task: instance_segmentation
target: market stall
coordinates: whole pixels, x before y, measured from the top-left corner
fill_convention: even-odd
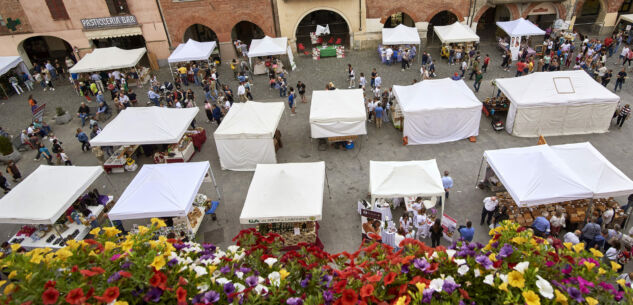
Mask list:
[[[105,161],[104,168],[107,172],[121,172],[125,169],[136,170],[135,166],[124,167],[134,160],[134,153],[139,145],[170,144],[166,152],[158,152],[154,159],[159,163],[184,162],[189,161],[195,152],[196,138],[200,136],[207,137],[204,129],[187,130],[199,110],[197,107],[180,109],[153,107],[131,107],[120,112],[97,136],[90,140],[91,146],[120,146],[110,158]],[[199,139],[197,144],[202,145]]]
[[[21,73],[25,73],[30,75],[28,68],[20,56],[0,56],[0,76],[5,80],[0,86],[4,94],[8,99],[9,95],[7,91],[15,91],[12,86],[8,79],[11,75],[4,75],[13,70],[17,79],[21,79]],[[24,90],[25,88],[21,88]]]
[[[505,125],[507,132],[520,137],[527,137],[601,133],[607,132],[610,126],[612,118],[620,98],[615,94],[590,77],[584,70],[569,71],[537,72],[521,77],[496,79],[495,82],[501,92],[511,101]]]
[[[41,248],[62,248],[69,239],[82,240],[92,228],[90,224],[100,217],[106,207],[114,198],[110,196],[101,196],[95,193],[92,201],[82,196],[103,172],[103,168],[96,166],[90,167],[68,166],[49,166],[41,165],[33,172],[0,199],[0,223],[26,224],[8,241],[13,244],[19,244],[26,249]]]
[[[482,104],[463,80],[455,81],[449,78],[443,79],[428,80],[407,86],[393,86],[393,91],[397,102],[393,107],[401,110],[403,123],[403,135],[408,145],[423,144],[431,144],[455,141],[466,138],[478,136]]]
[[[414,45],[418,45],[418,49],[420,49],[421,42],[419,33],[416,27],[409,27],[401,24],[393,28],[382,28],[382,44],[378,46],[379,54],[382,58],[382,50],[387,46],[400,45],[407,49]],[[394,56],[401,59],[402,55],[395,54],[399,51],[394,50]]]
[[[254,171],[257,164],[264,164],[277,163],[276,152],[281,139],[275,138],[276,131],[285,106],[283,102],[263,103],[249,101],[245,103],[234,103],[222,122],[216,130],[214,136],[222,169],[245,171]]]
[[[248,191],[240,217],[240,224],[258,224],[257,228],[261,233],[274,232],[280,234],[284,240],[285,249],[292,249],[299,243],[307,243],[323,247],[318,235],[318,221],[322,219],[323,198],[325,179],[325,162],[302,163],[266,164],[258,164]]]
[[[180,236],[180,232],[184,232],[192,239],[197,233],[206,211],[210,206],[210,201],[203,195],[199,194],[202,183],[207,179],[214,184],[218,197],[220,196],[214,176],[208,161],[187,163],[144,165],[136,176],[124,191],[121,197],[108,214],[110,220],[120,220],[160,218],[171,218],[172,226],[161,228],[159,234],[166,235],[173,231],[176,236]],[[205,198],[202,200],[198,200],[200,196]]]
[[[141,84],[146,83],[149,79],[149,69],[145,67],[140,70],[138,70],[136,66],[146,52],[146,48],[142,48],[127,50],[116,47],[109,47],[107,48],[96,48],[91,53],[87,54],[82,58],[73,66],[69,69],[69,73],[87,73],[104,71],[108,71],[127,68],[133,69],[138,76],[138,82]]]
[[[542,30],[531,22],[523,18],[520,18],[515,20],[509,21],[497,21],[496,25],[500,28],[510,37],[510,43],[506,46],[501,46],[502,48],[509,49],[511,52],[513,61],[517,60],[522,43],[522,37],[526,37],[526,41],[531,36],[536,36],[545,35],[545,31]],[[529,47],[527,43],[525,47]],[[533,49],[531,53],[535,53]]]
[[[172,70],[172,63],[179,63],[195,61],[205,61],[208,63],[211,56],[217,46],[215,41],[207,42],[200,42],[190,39],[185,43],[180,43],[168,58],[169,67],[172,78],[174,74]]]
[[[252,58],[274,56],[287,55],[292,69],[294,70],[294,62],[291,49],[288,45],[287,38],[285,37],[272,37],[266,36],[261,39],[253,39],[248,52],[249,62],[253,68],[254,74],[262,74],[258,71],[267,71],[264,61],[257,61],[253,67]]]
[[[464,50],[468,50],[473,47],[474,44],[479,42],[480,38],[470,27],[457,21],[455,23],[443,26],[434,26],[433,28],[435,33],[441,41],[442,45],[441,55],[447,58],[451,47],[453,47]]]
[[[366,135],[366,112],[364,104],[363,89],[338,89],[336,90],[314,90],[312,93],[312,98],[309,118],[312,138],[328,138],[329,142],[350,141],[355,141],[359,135]]]

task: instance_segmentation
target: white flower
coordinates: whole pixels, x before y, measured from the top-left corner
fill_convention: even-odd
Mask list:
[[[229,280],[223,277],[221,278],[216,279],[216,283],[223,286],[225,284],[231,281],[229,281]]]
[[[239,271],[236,271],[235,274],[239,279],[243,279],[243,272]]]
[[[474,274],[475,278],[480,276],[480,270],[477,268],[474,269]]]
[[[233,260],[238,261],[239,261],[243,258],[245,257],[245,253],[243,252],[239,254],[235,254],[233,258]]]
[[[228,247],[227,246],[227,250],[228,250],[233,253],[236,253],[240,248],[240,247],[236,245],[232,245]]]
[[[194,272],[195,270],[196,276],[196,277],[200,277],[200,276],[208,274],[207,269],[206,267],[200,266],[195,266],[192,268]]]
[[[529,262],[520,262],[522,263],[518,263],[513,269],[523,274],[525,270],[529,267]]]
[[[270,279],[271,284],[275,286],[279,286],[280,284],[281,277],[279,272],[275,271],[273,272],[271,272],[268,276],[269,281]]]
[[[272,267],[278,260],[275,258],[270,257],[266,259],[265,258],[264,263],[266,263],[269,267],[273,268]]]
[[[216,278],[221,275],[221,272],[218,270],[217,270],[213,272],[213,277],[217,277]]]
[[[457,273],[463,276],[464,275],[469,271],[469,267],[466,265],[462,265],[458,268],[457,272],[459,272]]]
[[[264,295],[268,293],[268,289],[264,286],[260,284],[259,284],[253,289],[260,295]]]
[[[437,251],[434,251],[430,258],[431,259],[439,258],[438,257]]]
[[[201,293],[205,292],[209,290],[209,285],[205,284],[202,284],[197,286],[199,293]]]
[[[494,286],[494,276],[491,274],[487,274],[489,275],[486,275],[483,282],[491,286]]]
[[[539,289],[539,293],[544,297],[548,299],[552,299],[554,297],[554,293],[553,288],[549,282],[541,277],[541,276],[537,275],[538,280],[537,280],[535,284]]]
[[[435,291],[437,292],[441,292],[444,281],[444,280],[440,278],[436,278],[431,281],[429,287]]]
[[[448,256],[449,259],[453,259],[452,258],[457,251],[452,249],[449,249],[445,251]]]
[[[246,287],[240,283],[234,283],[234,286],[237,291],[241,293]]]
[[[498,276],[504,283],[508,283],[508,275],[504,274],[498,274]]]
[[[264,283],[265,279],[260,276],[258,276],[258,284]]]
[[[454,262],[456,264],[459,266],[460,265],[462,265],[466,264],[466,260],[462,259],[455,259]]]

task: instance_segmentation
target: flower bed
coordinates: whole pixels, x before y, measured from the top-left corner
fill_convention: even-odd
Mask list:
[[[433,249],[416,240],[404,239],[399,252],[379,243],[364,244],[357,252],[330,255],[316,247],[303,247],[298,251],[280,252],[281,238],[274,234],[263,236],[252,230],[242,231],[234,240],[238,244],[223,251],[210,244],[173,243],[163,237],[152,241],[153,231],[165,224],[153,218],[151,228],[139,227],[139,234],[120,237],[116,228],[95,229],[91,232],[96,239],[69,243],[66,247],[53,253],[50,249],[38,249],[27,253],[11,254],[3,258],[1,263],[10,280],[1,282],[3,294],[0,299],[9,304],[285,304],[291,305],[314,304],[525,304],[616,304],[631,300],[632,290],[616,279],[618,264],[605,262],[598,251],[585,251],[583,245],[551,244],[513,223],[508,222],[490,232],[492,238],[487,245],[459,242],[448,248],[440,247]]]

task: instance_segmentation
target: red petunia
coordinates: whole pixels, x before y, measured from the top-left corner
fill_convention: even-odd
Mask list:
[[[459,288],[459,291],[461,295],[464,299],[469,300],[470,298],[467,291],[461,288]]]
[[[185,278],[184,279],[181,275],[178,280],[178,285],[185,286],[189,283],[188,282]]]
[[[117,299],[119,295],[119,288],[117,287],[108,287],[104,292],[102,296],[95,296],[94,298],[102,302],[106,303],[110,303]]]
[[[150,279],[150,285],[154,287],[158,287],[164,290],[165,285],[167,281],[167,276],[161,272],[159,271],[157,272],[155,272],[153,276]]]
[[[93,267],[89,269],[91,270],[80,270],[80,273],[86,277],[90,277],[98,275],[105,273],[105,271],[103,268],[99,267]]]
[[[71,272],[73,273],[78,271],[78,267],[79,266],[75,265],[71,268]]]
[[[498,260],[494,262],[493,261],[493,266],[495,269],[499,269],[502,266],[503,262],[502,260]]]
[[[387,285],[392,284],[395,279],[397,275],[393,272],[391,272],[385,276],[384,280],[384,284]]]
[[[431,263],[429,267],[427,268],[426,272],[429,273],[433,273],[438,270],[438,263]]]
[[[356,305],[358,301],[358,295],[354,290],[350,289],[347,289],[343,291],[340,301],[341,305]]]
[[[340,293],[346,286],[347,284],[347,280],[343,280],[338,282],[333,286],[333,288],[336,293]]]
[[[132,274],[130,272],[124,271],[119,271],[119,275],[122,277],[128,278],[132,277]]]
[[[57,303],[60,293],[59,295],[59,291],[52,287],[48,287],[43,293],[41,297],[42,297],[42,304],[47,305],[53,304]]]
[[[179,286],[176,292],[177,300],[179,305],[182,304],[186,304],[187,292],[187,290]]]
[[[82,288],[75,288],[68,293],[65,299],[67,303],[71,304],[72,305],[78,305],[82,304],[86,301],[86,297],[84,295]]]
[[[362,298],[371,297],[374,291],[374,286],[370,284],[367,284],[362,287],[360,291],[360,295]]]
[[[526,230],[526,227],[520,226],[522,227],[517,228],[516,232],[518,233],[522,232]]]
[[[52,281],[50,280],[46,282],[44,286],[44,289],[46,289],[50,287],[55,288],[56,284],[56,281]]]

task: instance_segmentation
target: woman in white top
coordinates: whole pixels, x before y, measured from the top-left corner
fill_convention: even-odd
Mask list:
[[[612,222],[614,214],[614,210],[613,207],[609,206],[606,211],[602,214],[603,224],[605,227],[609,225]]]
[[[406,238],[406,233],[402,227],[401,228],[400,227],[395,235],[395,249],[397,252],[400,248],[400,243]]]
[[[550,222],[551,230],[550,232],[552,236],[557,236],[561,229],[561,228],[565,227],[565,221],[566,223],[565,215],[559,210],[557,210],[555,214],[551,217]]]
[[[429,231],[430,227],[427,223],[426,208],[422,207],[418,214],[414,217],[414,224],[417,230],[416,235],[416,239],[420,240],[420,238],[425,239],[429,235]]]
[[[352,64],[348,64],[348,71],[349,83],[349,87],[347,88],[351,88],[355,87],[355,74],[354,70],[351,65]]]
[[[412,229],[412,225],[411,220],[408,213],[405,213],[404,215],[400,217],[400,228],[404,230],[405,233],[407,233]]]

